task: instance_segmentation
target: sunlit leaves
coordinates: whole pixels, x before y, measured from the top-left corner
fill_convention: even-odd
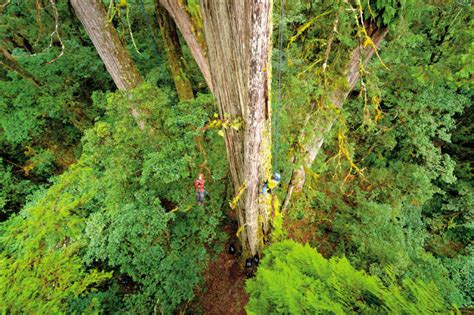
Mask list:
[[[369,276],[365,272],[356,270],[347,259],[334,257],[329,260],[307,245],[302,245],[289,240],[273,245],[267,250],[255,277],[247,282],[246,289],[250,296],[250,300],[246,308],[249,314],[276,314],[323,313],[327,312],[341,314],[354,312],[366,314],[443,312],[447,312],[448,308],[440,299],[436,287],[431,284],[427,284],[420,281],[405,280],[398,286],[394,279],[385,284],[377,276]]]

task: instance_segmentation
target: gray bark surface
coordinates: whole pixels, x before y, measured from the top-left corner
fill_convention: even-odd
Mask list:
[[[75,11],[76,15],[80,20],[93,43],[97,51],[118,89],[123,90],[129,90],[140,84],[143,80],[129,53],[120,40],[116,29],[109,23],[107,23],[107,14],[101,0],[69,0]],[[132,108],[132,114],[142,131],[145,125],[143,120],[140,119],[140,113],[138,109]]]

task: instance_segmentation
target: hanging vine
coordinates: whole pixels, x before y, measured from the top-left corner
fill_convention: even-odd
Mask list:
[[[138,48],[136,44],[131,25],[130,20],[130,6],[126,0],[121,0],[117,5],[114,0],[110,1],[110,2],[107,14],[107,19],[108,23],[112,23],[113,19],[116,17],[122,29],[122,33],[121,34],[124,38],[125,28],[129,34],[134,48],[137,53],[141,55],[141,53]],[[124,13],[125,10],[125,17],[126,25],[123,21],[122,17]]]

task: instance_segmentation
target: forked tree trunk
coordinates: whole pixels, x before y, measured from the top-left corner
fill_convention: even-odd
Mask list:
[[[176,29],[176,25],[166,9],[160,4],[158,0],[155,0],[155,6],[160,30],[163,40],[168,62],[173,77],[179,100],[189,100],[194,98],[191,81],[185,72],[185,62],[183,58],[178,35]]]
[[[240,237],[244,250],[254,255],[260,252],[268,216],[270,206],[259,198],[259,190],[264,181],[271,173],[271,107],[270,99],[271,57],[271,24],[272,0],[229,0],[225,1],[201,0],[201,9],[214,93],[219,105],[220,116],[228,115],[232,120],[242,119],[245,125],[239,130],[230,129],[225,130],[225,141],[234,191],[237,192],[246,187],[237,204],[237,213],[239,224],[243,229]]]
[[[306,170],[311,167],[324,141],[325,137],[332,127],[335,121],[334,117],[322,116],[317,118],[314,122],[310,120],[308,115],[300,137],[299,142],[302,149],[300,153],[293,158],[298,167],[293,170],[290,182],[288,186],[286,197],[281,208],[286,211],[293,193],[301,192],[306,180]],[[360,62],[366,65],[376,51],[370,46],[365,48],[358,46],[352,53],[344,74],[346,77],[347,85],[332,91],[329,95],[329,101],[338,108],[342,107],[350,92],[354,87],[360,76],[359,69]],[[376,47],[379,47],[388,32],[386,28],[375,30],[371,37]],[[307,124],[313,124],[314,127],[308,128]],[[305,134],[305,130],[310,130],[309,135]]]
[[[107,23],[107,14],[101,0],[70,0],[77,16],[83,25],[94,45],[97,51],[118,89],[123,90],[129,90],[137,86],[143,81],[139,72],[129,54],[129,53],[120,40],[117,32],[111,23]],[[133,108],[132,113],[140,128],[144,130],[144,121],[139,118],[140,114],[138,109]]]
[[[193,25],[191,18],[186,10],[185,6],[182,1],[174,0],[159,0],[159,2],[168,12],[178,27],[202,74],[210,91],[213,92],[213,85],[206,50],[203,43],[199,42],[197,31]]]

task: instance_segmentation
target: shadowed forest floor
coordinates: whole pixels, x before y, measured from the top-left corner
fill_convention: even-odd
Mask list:
[[[223,226],[223,230],[228,236],[222,251],[214,260],[209,261],[204,277],[205,281],[203,285],[196,290],[196,303],[192,310],[211,315],[224,314],[246,314],[245,307],[249,298],[244,289],[247,271],[245,270],[243,260],[238,249],[235,255],[229,254],[228,247],[232,244],[238,247],[239,242],[235,235],[237,227],[234,223]],[[330,242],[327,236],[315,237],[317,229],[315,225],[311,225],[306,218],[302,219],[289,219],[285,225],[288,232],[288,238],[293,239],[302,243],[309,243],[317,247],[325,257],[330,257],[335,249],[335,245]],[[236,220],[235,216],[230,214],[228,218]],[[330,223],[326,228],[330,230],[332,227]],[[322,214],[318,213],[317,217],[322,218]],[[308,226],[313,226],[309,230]]]
[[[246,314],[244,308],[248,301],[248,296],[245,292],[244,288],[246,277],[246,273],[244,269],[239,255],[233,255],[228,253],[229,245],[236,244],[237,240],[235,236],[235,228],[230,225],[224,227],[224,231],[229,236],[222,251],[215,260],[210,261],[204,276],[205,282],[196,292],[197,298],[196,297],[197,304],[195,308],[205,314],[213,315],[222,314]]]

